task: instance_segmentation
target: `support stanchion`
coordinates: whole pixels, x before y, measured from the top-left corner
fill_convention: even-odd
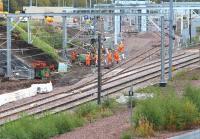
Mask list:
[[[133,125],[132,119],[133,115],[133,98],[134,94],[133,89],[133,85],[130,87],[129,94],[130,108],[130,121],[132,127]]]
[[[11,41],[11,35],[12,29],[11,31],[12,26],[11,19],[10,17],[7,17],[7,77],[9,77],[10,78],[12,73],[11,64],[11,44],[12,46]]]
[[[166,86],[165,75],[165,52],[164,37],[165,39],[164,32],[164,16],[161,16],[161,48],[160,52],[161,62],[161,76],[160,85],[161,87],[165,87]]]
[[[67,29],[66,16],[63,16],[63,41],[62,48],[63,46],[62,50],[63,48],[62,53],[63,59],[65,59],[65,50],[67,43]]]
[[[172,51],[173,47],[173,40],[174,36],[173,25],[173,0],[170,0],[170,8],[169,23],[169,67],[168,76],[168,80],[171,80],[172,78],[172,55],[173,51],[172,53],[173,49]]]
[[[98,98],[97,103],[100,104],[101,104],[101,82],[102,78],[101,69],[101,35],[99,32],[98,37]]]

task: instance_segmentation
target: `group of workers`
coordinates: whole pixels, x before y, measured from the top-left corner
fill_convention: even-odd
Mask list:
[[[115,63],[118,64],[120,61],[125,59],[125,46],[123,42],[121,41],[119,45],[118,44],[117,49],[114,50],[102,47],[102,51],[103,55],[101,57],[103,61],[104,59],[104,64],[107,66],[112,66],[114,62]],[[85,64],[86,66],[90,66],[91,64],[95,64],[97,67],[98,63],[98,54],[96,53],[92,53],[88,52],[85,56]],[[78,55],[74,50],[71,54],[71,57],[72,63],[76,61],[78,59]]]
[[[122,41],[121,41],[119,45],[118,44],[117,49],[113,50],[109,49],[111,50],[106,49],[106,53],[105,51],[104,55],[106,58],[104,59],[104,63],[109,66],[111,66],[113,63],[114,62],[117,64],[122,60],[126,59],[125,58],[125,46]]]

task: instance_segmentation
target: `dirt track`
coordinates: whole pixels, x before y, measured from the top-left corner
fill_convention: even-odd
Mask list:
[[[117,114],[107,118],[99,120],[94,123],[89,124],[83,127],[75,129],[74,131],[67,133],[57,137],[51,139],[120,139],[121,132],[126,129],[127,129],[129,125],[128,120],[128,111],[124,111]]]

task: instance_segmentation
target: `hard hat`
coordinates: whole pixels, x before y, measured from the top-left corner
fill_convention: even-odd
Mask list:
[[[48,23],[52,23],[53,22],[53,18],[51,17],[47,17],[46,20]]]

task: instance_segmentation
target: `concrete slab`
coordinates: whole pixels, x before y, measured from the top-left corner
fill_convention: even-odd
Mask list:
[[[199,139],[200,137],[200,129],[196,130],[195,130],[184,134],[173,137],[167,138],[170,139]]]

